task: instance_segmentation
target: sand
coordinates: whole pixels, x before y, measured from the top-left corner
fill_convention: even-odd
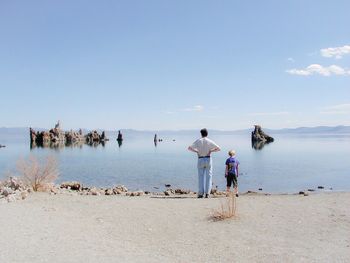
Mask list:
[[[56,262],[60,263],[81,262],[240,262],[350,262],[350,193],[321,193],[308,196],[290,195],[241,195],[237,201],[237,210],[238,214],[236,218],[218,222],[214,222],[209,219],[212,210],[218,208],[223,198],[200,199],[190,198],[175,199],[171,198],[163,198],[112,196],[83,196],[63,194],[55,195],[38,193],[30,195],[25,201],[0,204],[0,262]]]

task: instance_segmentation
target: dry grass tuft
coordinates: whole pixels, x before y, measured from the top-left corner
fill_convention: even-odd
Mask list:
[[[232,193],[231,192],[227,198],[225,203],[221,202],[221,206],[220,209],[216,210],[214,210],[211,216],[211,219],[214,221],[221,221],[227,219],[232,218],[236,216],[236,198],[235,194]]]
[[[46,158],[46,162],[41,165],[36,157],[30,156],[27,161],[22,159],[17,162],[17,169],[21,176],[22,181],[28,186],[33,188],[33,191],[48,191],[52,188],[54,181],[58,178],[59,174],[57,162],[53,156],[49,156]]]

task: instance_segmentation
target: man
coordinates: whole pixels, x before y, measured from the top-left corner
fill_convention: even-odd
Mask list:
[[[212,183],[212,164],[211,153],[216,152],[221,150],[217,144],[211,140],[207,138],[208,134],[207,128],[206,130],[205,128],[200,131],[202,138],[195,141],[192,145],[188,147],[188,151],[189,150],[198,154],[198,183],[199,187],[198,192],[198,198],[203,198],[204,193],[206,198],[208,198],[211,191]]]

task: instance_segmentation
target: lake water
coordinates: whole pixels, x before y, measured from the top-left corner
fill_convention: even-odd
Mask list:
[[[170,137],[162,136],[164,140],[155,147],[152,136],[125,137],[123,144],[119,147],[118,143],[113,138],[103,146],[92,147],[84,144],[80,147],[48,148],[38,148],[30,149],[28,138],[24,138],[15,140],[10,137],[0,137],[0,142],[8,147],[0,149],[0,176],[6,172],[15,170],[16,162],[19,158],[27,158],[31,153],[41,159],[49,154],[55,156],[58,160],[60,172],[59,182],[73,180],[79,181],[88,186],[99,186],[104,187],[122,184],[133,190],[139,189],[154,191],[162,191],[165,184],[171,184],[173,188],[188,188],[197,191],[197,172],[196,165],[197,157],[186,149],[196,138],[192,136],[176,135]],[[239,185],[240,191],[252,190],[256,191],[261,187],[264,192],[281,193],[290,193],[309,188],[316,188],[321,184],[325,189],[342,190],[350,190],[350,136],[331,136],[309,135],[305,136],[287,135],[274,135],[276,141],[267,145],[261,150],[256,150],[252,148],[249,135],[221,135],[210,137],[222,147],[222,151],[213,155],[213,183],[221,189],[225,189],[224,168],[228,150],[235,149],[241,164],[240,168]]]

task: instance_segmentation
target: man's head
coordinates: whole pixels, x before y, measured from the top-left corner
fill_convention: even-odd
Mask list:
[[[201,136],[203,137],[207,137],[208,136],[208,132],[206,128],[204,128],[200,130]]]

